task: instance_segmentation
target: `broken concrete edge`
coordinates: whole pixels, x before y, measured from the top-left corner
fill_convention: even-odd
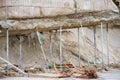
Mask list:
[[[55,30],[59,30],[59,29],[61,25],[63,29],[68,29],[81,27],[80,26],[82,22],[83,27],[89,27],[93,26],[100,25],[101,22],[105,24],[105,23],[109,23],[113,22],[118,19],[119,19],[119,15],[113,12],[109,12],[105,13],[106,12],[101,12],[99,13],[87,13],[83,15],[79,14],[75,15],[70,15],[58,17],[52,18],[47,18],[33,19],[17,20],[19,19],[14,20],[16,19],[2,20],[0,22],[0,27],[1,25],[0,29],[2,32],[0,33],[2,36],[5,35],[5,31],[7,28],[10,32],[10,35],[17,35],[28,34],[37,30],[38,31],[42,32],[44,31]]]
[[[119,10],[80,10],[80,12],[73,12],[68,14],[66,13],[60,13],[59,11],[59,14],[52,16],[54,15],[48,15],[44,16],[46,15],[39,17],[41,16],[37,16],[37,14],[33,16],[33,14],[31,18],[30,15],[24,16],[26,15],[18,14],[23,16],[21,17],[17,16],[16,18],[14,14],[12,17],[11,16],[10,18],[8,14],[4,16],[5,17],[0,17],[0,20],[6,20],[6,18],[12,20],[19,20],[32,19],[38,19],[51,18],[56,18],[64,16],[78,15],[84,16],[87,15],[87,16],[90,15],[96,15],[97,13],[97,15],[109,13],[113,12],[114,13],[118,14],[119,12]],[[4,15],[2,14],[0,15],[0,16]],[[1,10],[1,12],[2,12],[2,11]],[[21,13],[21,12],[20,11],[20,13]]]

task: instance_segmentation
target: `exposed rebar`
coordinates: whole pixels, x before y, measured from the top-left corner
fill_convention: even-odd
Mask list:
[[[110,69],[110,57],[109,44],[109,33],[108,26],[108,22],[106,25],[107,38],[107,50],[108,62],[108,66]]]
[[[78,28],[78,57],[79,67],[80,65],[80,28]]]
[[[102,69],[104,69],[104,58],[103,45],[103,23],[101,21],[101,45],[102,57]]]
[[[80,24],[81,26],[82,34],[83,44],[85,48],[86,46],[85,41],[86,41],[84,32],[82,22]],[[85,54],[87,59],[88,66],[90,66],[89,55],[88,57],[88,52],[89,51],[85,50]]]
[[[52,36],[52,32],[50,32],[50,61],[51,61],[50,65],[52,68],[53,62],[53,49]]]
[[[6,60],[9,61],[9,30],[7,28],[6,35]],[[7,69],[6,70],[8,76],[9,69],[9,65],[7,63]]]
[[[62,72],[62,66],[63,62],[62,55],[62,26],[60,26],[60,69]]]
[[[93,33],[94,31],[94,55],[95,63],[97,59],[96,48],[96,27],[92,28],[94,29]]]
[[[19,44],[20,50],[20,59],[19,57],[20,64],[20,68],[22,68],[23,61],[23,57],[22,48],[23,36],[20,36],[20,46]]]

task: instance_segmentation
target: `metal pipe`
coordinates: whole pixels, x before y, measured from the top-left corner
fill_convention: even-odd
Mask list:
[[[50,54],[51,64],[51,68],[53,64],[52,65],[53,53],[53,48],[52,50],[53,46],[51,41],[50,44]]]
[[[22,48],[22,43],[23,39],[22,41],[23,36],[20,36],[20,47],[19,45],[20,49],[20,60],[19,58],[20,64],[21,69],[22,67],[22,62],[23,64],[22,58],[23,60]]]
[[[94,55],[95,63],[97,58],[96,49],[96,27],[92,28],[94,29]]]
[[[80,28],[78,28],[78,57],[79,67],[80,65]]]
[[[79,24],[81,24],[82,36],[83,40],[83,44],[86,48],[85,40],[86,41],[84,36],[85,36],[82,23]],[[87,49],[85,53],[87,60],[88,66],[90,66],[89,55],[88,57],[88,53]]]
[[[30,49],[31,43],[31,39],[29,34],[28,37],[28,45]]]
[[[104,58],[103,45],[103,23],[101,21],[101,45],[102,57],[102,69],[104,69]]]
[[[9,30],[7,29],[6,35],[7,33],[6,38],[7,38],[6,41],[6,53],[7,57],[6,55],[6,60],[9,61]]]
[[[108,61],[108,66],[110,69],[110,57],[109,44],[109,35],[108,26],[108,22],[106,26],[107,38],[107,49]]]
[[[51,63],[51,68],[53,64],[52,65],[53,53],[53,48],[52,37],[52,33],[50,31],[50,57],[51,61],[50,59]]]
[[[60,26],[60,68],[62,72],[62,62],[63,64],[62,55],[62,26]]]
[[[57,30],[54,30],[54,38],[53,49],[53,54],[55,51],[55,43],[57,40],[56,36],[57,38]]]
[[[6,60],[9,61],[9,30],[7,28],[6,35]],[[7,69],[6,70],[8,76],[9,69],[9,65],[7,63]]]

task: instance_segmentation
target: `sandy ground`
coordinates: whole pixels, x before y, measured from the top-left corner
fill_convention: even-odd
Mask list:
[[[114,70],[104,73],[98,73],[100,78],[98,79],[90,79],[93,80],[120,80],[120,70]],[[34,78],[20,77],[13,77],[9,78],[5,78],[1,79],[0,80],[89,80],[87,79],[83,79],[69,78]]]

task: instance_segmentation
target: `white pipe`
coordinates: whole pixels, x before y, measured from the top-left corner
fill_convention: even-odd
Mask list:
[[[86,48],[85,40],[86,41],[84,32],[82,22],[80,23],[82,31],[83,44]],[[85,50],[87,52],[85,52],[87,60],[88,66],[90,66],[90,64],[88,52],[89,51]]]
[[[95,61],[94,59],[95,63],[97,58],[96,49],[96,27],[94,27],[94,57]]]
[[[106,27],[107,37],[107,49],[108,61],[108,66],[110,69],[110,52],[109,49],[110,51],[109,46],[109,33],[108,26],[108,22]]]
[[[22,69],[23,60],[22,62],[23,57],[21,56],[23,56],[22,51],[22,38],[24,37],[20,36],[20,66]]]
[[[103,23],[101,21],[101,45],[102,57],[102,69],[104,69],[104,58],[103,45]]]
[[[62,26],[60,26],[60,68],[62,71],[62,66],[63,62],[62,57]]]
[[[80,28],[78,28],[78,57],[79,67],[80,65]]]
[[[6,35],[6,60],[9,61],[9,30],[7,28]],[[7,65],[7,70],[6,70],[8,74],[9,69],[8,71],[8,66],[10,65]]]
[[[53,63],[52,65],[53,60],[52,62],[53,58],[53,48],[52,37],[52,33],[50,31],[50,55],[51,67],[52,67]]]

